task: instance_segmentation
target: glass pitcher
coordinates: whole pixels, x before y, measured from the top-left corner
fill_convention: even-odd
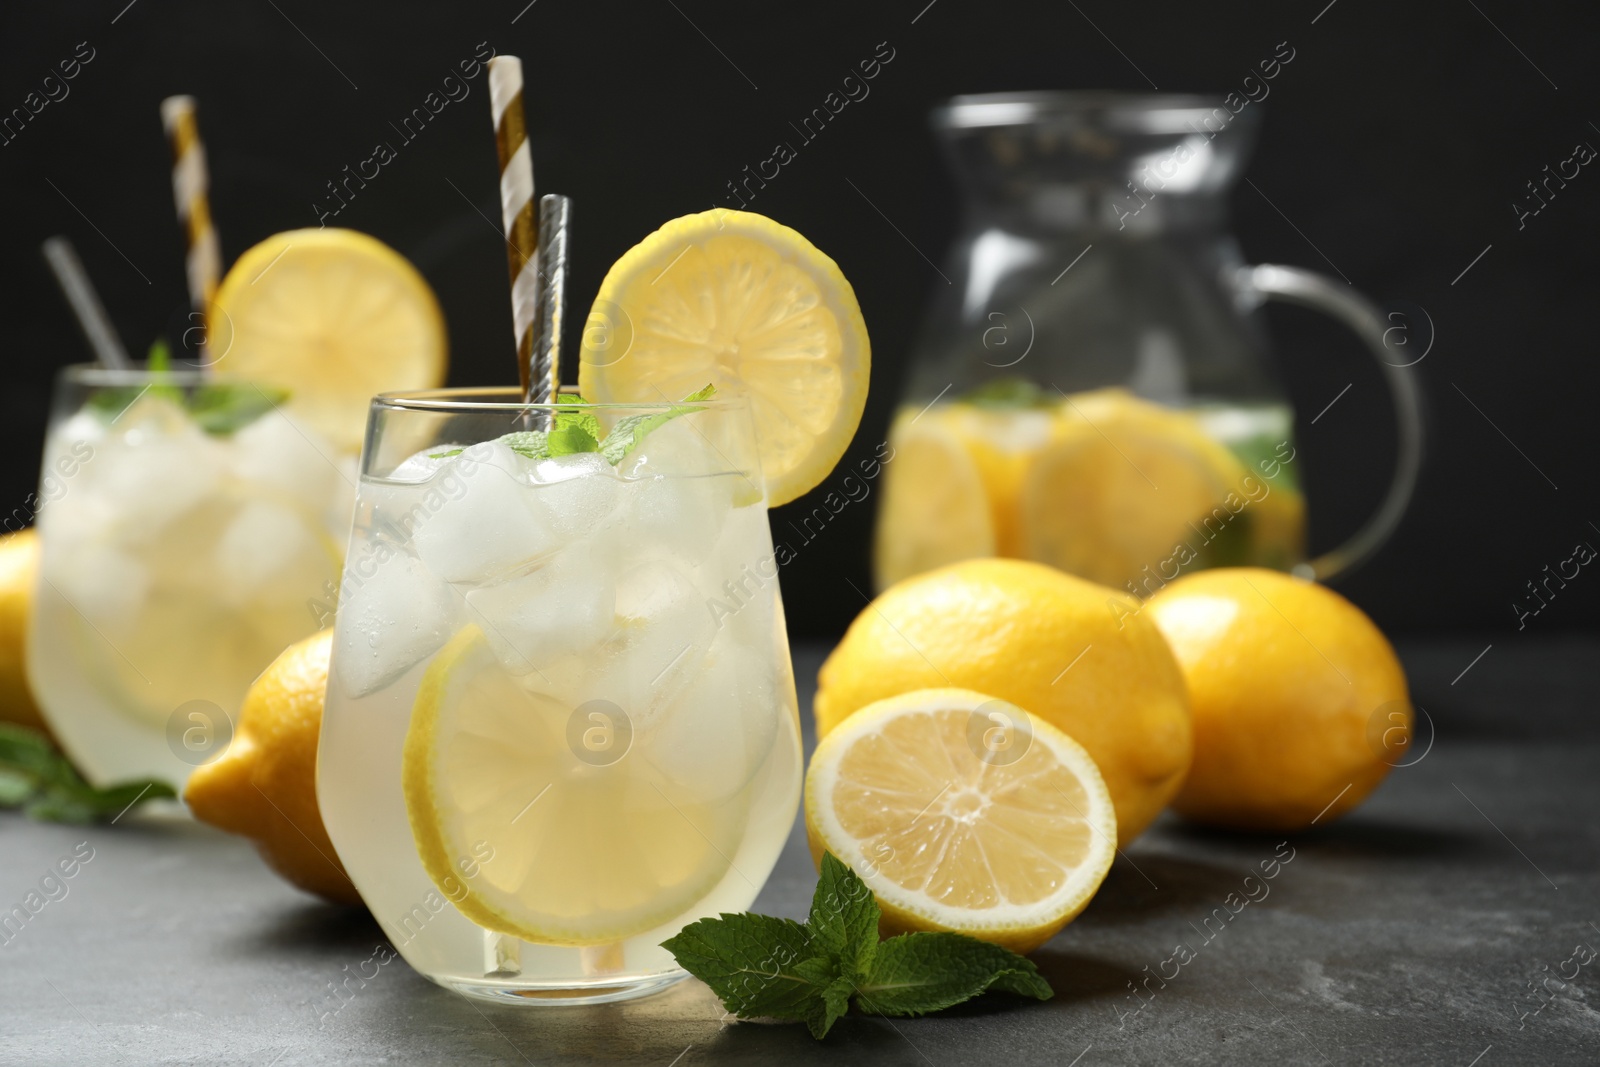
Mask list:
[[[1033,559],[1143,597],[1184,572],[1209,566],[1260,565],[1325,579],[1368,556],[1396,526],[1413,489],[1422,450],[1419,396],[1401,349],[1385,343],[1390,321],[1348,285],[1296,267],[1245,264],[1227,225],[1226,196],[1254,141],[1260,108],[1231,111],[1222,98],[1066,92],[961,96],[934,112],[933,121],[965,196],[964,220],[913,355],[903,406],[894,418],[873,558],[878,587],[959,559],[997,555]],[[1387,496],[1346,544],[1309,561],[1292,413],[1271,367],[1260,306],[1273,298],[1325,311],[1361,336],[1381,363],[1400,420],[1396,464]]]

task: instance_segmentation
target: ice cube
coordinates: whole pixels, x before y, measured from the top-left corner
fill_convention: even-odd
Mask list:
[[[632,567],[617,578],[616,609],[623,641],[619,656],[630,682],[624,705],[639,730],[648,729],[664,707],[671,703],[698,673],[718,629],[706,598],[688,577],[681,565],[657,558]]]
[[[482,581],[517,568],[555,550],[561,543],[544,515],[530,501],[531,488],[524,479],[526,460],[497,441],[471,447],[440,474],[441,478],[458,477],[460,491],[415,527],[413,538],[419,556],[435,574],[449,581],[469,583]]]
[[[359,462],[356,456],[342,456],[337,462],[337,476],[333,481],[322,510],[322,520],[327,530],[337,544],[343,546],[349,539],[355,507],[359,474]]]
[[[615,513],[621,488],[614,467],[597,453],[578,453],[540,461],[535,465],[532,476],[537,489],[533,496],[537,506],[543,509],[548,522],[556,532],[569,539],[593,532],[602,526]]]
[[[642,756],[672,784],[674,793],[690,801],[724,802],[746,787],[766,760],[775,739],[780,716],[790,713],[778,690],[773,656],[723,639],[677,698],[660,716],[656,728],[641,741]]]
[[[76,546],[82,550],[66,554],[57,554],[58,546],[52,545],[46,576],[73,608],[97,628],[113,631],[122,630],[135,623],[151,584],[150,570],[131,554],[104,542],[86,543]]]
[[[226,469],[219,443],[186,421],[158,422],[152,418],[133,425],[126,432],[103,439],[92,461],[95,486],[117,518],[119,535],[134,541],[154,538],[165,527],[217,490]]]
[[[645,435],[618,466],[623,477],[677,476],[681,477],[711,475],[731,471],[732,463],[708,436],[695,415],[680,416],[660,425]]]
[[[680,477],[658,476],[622,483],[629,510],[627,530],[630,543],[644,550],[658,549],[689,560],[700,560],[717,541],[723,524],[733,505],[732,475],[709,477]]]
[[[83,496],[84,487],[93,485],[93,460],[105,434],[105,425],[102,419],[87,412],[79,412],[56,427],[46,441],[37,496],[28,502],[34,512],[41,512],[48,506],[63,501],[70,492]],[[26,522],[27,507],[13,511],[13,519]]]
[[[336,660],[341,681],[349,697],[358,698],[386,686],[444,644],[451,634],[458,595],[415,558],[384,541],[366,541],[354,550],[338,610],[338,646]],[[359,576],[362,569],[375,570],[370,579]]]
[[[72,557],[81,551],[95,551],[100,543],[107,540],[106,533],[114,528],[116,517],[109,502],[91,485],[77,483],[69,486],[67,491],[57,499],[45,501],[39,508],[38,524],[52,554],[59,553],[62,559]]]
[[[467,445],[444,443],[428,447],[406,458],[387,475],[387,480],[398,482],[418,482],[427,480],[444,467],[451,465],[455,457],[451,453],[466,452]]]
[[[335,483],[346,483],[338,466],[340,458],[334,448],[279,410],[272,410],[240,429],[228,439],[232,473],[241,480],[274,489],[319,509],[334,491]]]
[[[215,546],[213,560],[219,579],[218,592],[225,601],[238,605],[248,605],[270,592],[275,599],[309,597],[321,592],[317,588],[299,589],[272,588],[286,584],[291,570],[299,572],[293,576],[303,582],[308,572],[329,566],[327,550],[320,544],[306,516],[282,504],[265,500],[253,500],[244,505],[229,522]],[[309,569],[302,561],[310,561]]]
[[[515,676],[537,674],[578,653],[594,653],[614,630],[614,588],[610,573],[597,565],[590,545],[572,545],[525,574],[474,589],[465,595],[467,604],[500,662]]]
[[[763,507],[737,507],[729,513],[715,547],[703,553],[697,572],[697,580],[714,598],[713,614],[721,621],[735,613],[740,615],[739,625],[746,631],[770,626],[779,573],[777,557],[773,550],[767,514]]]
[[[50,466],[61,459],[71,457],[85,462],[84,445],[91,450],[103,440],[108,432],[104,418],[87,411],[79,411],[58,425],[51,434],[47,451],[46,465]]]

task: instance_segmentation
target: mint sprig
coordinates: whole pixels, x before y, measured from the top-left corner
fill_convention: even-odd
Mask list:
[[[98,790],[85,781],[46,736],[34,730],[0,722],[0,808],[20,809],[29,817],[41,820],[84,824],[116,816],[136,803],[176,797],[176,792],[169,784],[152,779],[124,782]]]
[[[91,395],[86,406],[112,422],[142,396],[163,398],[186,410],[195,423],[205,432],[217,436],[227,436],[252,423],[287,400],[289,391],[249,383],[207,382],[186,396],[182,388],[169,384],[152,384],[143,387],[121,386],[102,389]],[[171,372],[171,352],[165,341],[158,339],[148,350],[147,371],[153,375]]]
[[[598,453],[609,463],[616,465],[640,444],[645,436],[665,423],[694,410],[689,407],[676,405],[661,413],[629,416],[621,419],[605,437],[601,440],[599,419],[588,408],[590,402],[578,396],[560,402],[555,412],[554,425],[547,431],[520,431],[502,435],[498,440],[523,457],[536,461],[580,453]],[[683,405],[712,399],[716,392],[715,384],[709,384],[678,402]],[[459,456],[465,448],[428,454],[432,460]]]
[[[252,383],[208,383],[196,389],[188,398],[189,413],[197,425],[206,432],[215,435],[229,435],[250,424],[288,399],[288,391],[259,386]]]
[[[942,1010],[993,989],[1044,1000],[1054,994],[1032,962],[1004,948],[955,933],[918,932],[878,941],[879,907],[867,885],[845,864],[826,853],[806,924],[750,912],[697,921],[663,944],[685,969],[708,985],[729,1011],[742,1018],[765,1017],[804,1021],[814,1037],[821,1039],[850,1008],[866,1014],[914,1016]]]
[[[614,465],[619,462],[641,443],[644,437],[662,425],[693,410],[687,407],[676,406],[658,414],[629,416],[620,420],[598,447],[600,454]],[[707,401],[715,396],[716,388],[713,383],[708,385],[684,398],[683,404]]]
[[[1038,409],[1051,407],[1059,402],[1058,397],[1029,379],[1009,377],[993,380],[974,388],[957,399],[977,407],[998,410]]]

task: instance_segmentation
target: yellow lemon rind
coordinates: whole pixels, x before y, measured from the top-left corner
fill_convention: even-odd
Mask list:
[[[787,471],[766,473],[768,504],[774,507],[794,500],[821,483],[836,466],[852,440],[864,411],[870,367],[870,341],[854,290],[834,260],[793,229],[759,214],[719,208],[671,220],[627,251],[608,271],[595,298],[595,307],[621,306],[617,300],[630,281],[645,270],[659,275],[687,246],[713,236],[732,232],[766,244],[813,279],[822,298],[828,302],[840,329],[842,401],[827,432],[812,437],[816,445],[804,459]],[[590,400],[646,402],[661,399],[642,391],[616,390],[614,385],[626,380],[626,357],[610,362],[597,355],[586,334],[579,358],[579,391]]]
[[[884,933],[925,930],[958,932],[1026,953],[1044,943],[1085,908],[1105,878],[1115,857],[1117,834],[1115,814],[1110,795],[1094,761],[1076,741],[1037,716],[1028,715],[1034,744],[1043,743],[1078,777],[1090,799],[1090,810],[1082,815],[1091,828],[1087,854],[1057,892],[1045,900],[1028,906],[1012,906],[1000,914],[946,906],[920,893],[913,893],[887,879],[843,828],[832,809],[831,794],[838,781],[838,763],[852,743],[877,731],[878,725],[901,715],[942,710],[974,710],[996,699],[967,689],[940,688],[919,690],[887,698],[859,710],[823,738],[813,756],[806,778],[805,813],[809,848],[816,863],[826,850],[855,870],[873,892],[883,912]]]

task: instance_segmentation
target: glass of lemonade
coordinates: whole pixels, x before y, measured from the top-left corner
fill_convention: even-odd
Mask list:
[[[248,685],[287,645],[319,628],[317,604],[327,600],[339,575],[353,495],[353,470],[344,470],[336,449],[277,409],[278,393],[244,383],[217,384],[196,371],[115,370],[84,364],[65,368],[59,376],[45,448],[37,516],[43,555],[27,641],[29,678],[50,727],[88,779],[97,786],[135,777],[155,777],[180,787],[192,769],[223,750],[231,736],[231,724]]]
[[[684,976],[661,943],[693,920],[748,908],[773,867],[798,809],[802,767],[796,702],[760,465],[747,401],[720,399],[666,405],[529,406],[511,388],[391,394],[374,399],[340,603],[318,762],[318,802],[338,855],[387,935],[414,969],[449,989],[501,1001],[572,1004],[643,996]],[[580,409],[586,429],[568,429],[562,420]],[[632,447],[582,450],[600,440]]]

